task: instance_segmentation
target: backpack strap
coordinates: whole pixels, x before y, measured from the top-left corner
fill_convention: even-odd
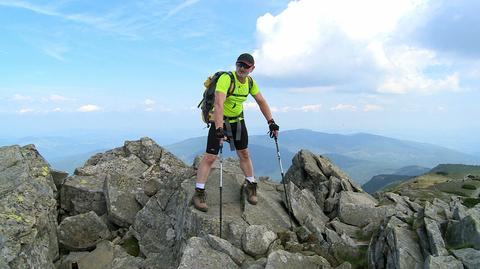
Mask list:
[[[253,87],[253,79],[249,76],[247,76],[248,83],[249,87],[249,91],[247,95],[235,94],[233,92],[228,95],[227,96],[227,97],[230,96],[244,97],[248,97],[248,95],[251,91]],[[233,80],[234,82],[234,77]],[[231,73],[230,71],[229,73]]]
[[[235,89],[235,85],[236,87],[235,82],[236,84],[235,79],[235,78],[232,72],[224,72],[227,73],[230,77],[230,79],[231,81],[229,90],[227,92],[227,96],[225,97],[229,97],[231,94],[232,96]]]

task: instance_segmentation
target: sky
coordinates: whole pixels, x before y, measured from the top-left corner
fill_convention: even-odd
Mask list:
[[[296,1],[274,0],[213,0],[79,1],[75,0],[43,1],[0,0],[0,138],[51,135],[67,136],[82,133],[93,135],[110,133],[140,136],[162,137],[162,144],[207,134],[196,107],[203,93],[203,81],[211,74],[219,70],[233,70],[236,57],[246,51],[255,55],[256,67],[252,74],[272,109],[274,118],[282,130],[305,128],[322,132],[346,134],[363,132],[440,145],[470,153],[480,153],[479,133],[480,67],[480,1],[380,0],[302,0]],[[245,105],[247,126],[251,134],[266,134],[267,124],[251,96]]]

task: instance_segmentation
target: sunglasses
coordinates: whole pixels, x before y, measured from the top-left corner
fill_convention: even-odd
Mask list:
[[[237,62],[236,65],[237,67],[241,67],[245,69],[248,69],[252,66],[242,62]]]

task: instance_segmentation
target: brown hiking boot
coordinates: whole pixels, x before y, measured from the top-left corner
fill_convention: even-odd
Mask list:
[[[193,197],[192,198],[192,202],[195,208],[198,210],[205,212],[207,212],[208,208],[208,207],[206,203],[206,193],[204,189],[195,188],[195,192]]]
[[[247,180],[245,180],[245,189],[247,197],[247,200],[250,204],[255,205],[257,204],[257,184],[256,182],[252,183]]]

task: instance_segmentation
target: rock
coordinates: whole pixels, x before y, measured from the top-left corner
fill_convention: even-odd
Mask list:
[[[244,206],[242,216],[245,221],[251,225],[262,225],[275,232],[290,229],[290,221],[288,212],[284,203],[284,197],[285,197],[282,186],[282,191],[277,191],[278,183],[258,181],[257,186],[257,191],[258,201],[257,205],[250,205],[247,201],[243,201]]]
[[[452,247],[461,247],[470,246],[480,251],[480,219],[472,213],[459,221],[449,221],[447,226],[446,237],[447,244]]]
[[[70,212],[74,215],[91,211],[93,211],[98,215],[104,215],[107,211],[105,197],[103,191],[103,187],[105,179],[105,174],[90,176],[76,176],[68,177],[62,187],[60,195],[61,207],[65,210]]]
[[[352,266],[349,262],[345,262],[335,268],[336,269],[352,269]]]
[[[208,235],[204,238],[208,242],[211,248],[218,251],[226,254],[240,267],[245,260],[247,256],[239,249],[234,246],[229,242],[228,241],[212,235]]]
[[[357,238],[360,233],[361,233],[361,229],[355,226],[346,224],[342,222],[337,219],[336,219],[329,222],[329,226],[330,226],[335,230],[337,234],[346,234],[350,237],[353,238]]]
[[[139,178],[131,177],[125,175],[115,174],[107,175],[103,189],[106,201],[108,216],[112,222],[121,227],[129,227],[134,221],[137,212],[141,209],[141,205],[137,201],[135,197],[136,194],[143,193],[142,187],[144,183]]]
[[[462,269],[464,268],[461,262],[457,260],[452,256],[439,256],[435,257],[436,256],[431,256],[428,256],[425,262],[424,268],[427,269]]]
[[[29,145],[22,147],[16,146],[0,147],[0,268],[53,268],[53,263],[59,256],[57,233],[57,207],[55,198],[57,190],[51,173],[51,169],[48,163],[39,153],[33,145]]]
[[[231,258],[226,254],[215,250],[211,248],[205,239],[194,237],[189,239],[181,257],[180,262],[178,269],[203,268],[219,269],[234,268],[239,268]]]
[[[277,239],[277,235],[273,232],[269,230],[264,226],[256,225],[250,225],[246,230],[242,242],[243,250],[247,253],[253,256],[261,256],[267,253],[269,246]]]
[[[448,251],[446,250],[444,241],[441,233],[436,221],[432,220],[428,218],[424,218],[425,226],[428,237],[428,240],[430,248],[429,248],[434,256],[446,256],[448,255]]]
[[[108,241],[100,241],[94,250],[80,259],[78,262],[78,267],[81,268],[98,269],[107,268],[111,268],[110,266],[113,261],[114,257],[114,247],[112,243]]]
[[[453,254],[457,259],[461,261],[466,269],[471,269],[480,268],[480,250],[476,250],[472,248],[466,248],[464,249],[452,250]]]
[[[267,263],[264,269],[282,269],[299,268],[306,269],[331,268],[330,265],[326,259],[320,256],[304,256],[298,253],[290,253],[286,251],[282,250],[277,250],[269,255],[267,259]]]
[[[242,241],[243,233],[244,235],[246,229],[249,225],[243,222],[239,222],[231,221],[230,223],[229,221],[225,228],[225,239],[226,239],[236,247],[240,249],[242,248]]]
[[[70,250],[85,250],[92,249],[99,242],[110,237],[110,233],[105,223],[97,216],[95,212],[91,211],[90,212],[66,218],[59,224],[59,242]]]
[[[409,225],[401,221],[395,217],[391,217],[387,224],[381,227],[378,233],[374,235],[370,242],[368,250],[368,264],[369,268],[399,268],[403,269],[412,268],[422,268],[424,263],[423,256],[421,252],[420,247],[416,239],[416,234],[410,229]]]
[[[287,190],[289,199],[291,203],[291,207],[294,215],[298,222],[303,225],[307,216],[312,216],[319,219],[321,222],[325,223],[329,221],[329,218],[324,214],[322,210],[315,201],[315,198],[311,192],[307,189],[299,190],[301,189],[297,188],[293,182],[289,182]]]
[[[78,265],[79,260],[90,253],[91,252],[85,251],[81,251],[83,252],[70,252],[67,256],[63,257],[57,268],[58,269],[72,269],[72,264],[74,264]]]
[[[373,222],[379,224],[382,220],[391,215],[396,214],[394,210],[388,207],[376,207],[377,202],[374,198],[369,195],[365,193],[347,192],[341,192],[338,204],[338,217],[342,222],[358,227],[362,227],[368,224]]]
[[[56,169],[52,169],[50,172],[52,176],[52,178],[57,189],[58,190],[60,190],[62,186],[69,174],[67,172],[55,170]]]

